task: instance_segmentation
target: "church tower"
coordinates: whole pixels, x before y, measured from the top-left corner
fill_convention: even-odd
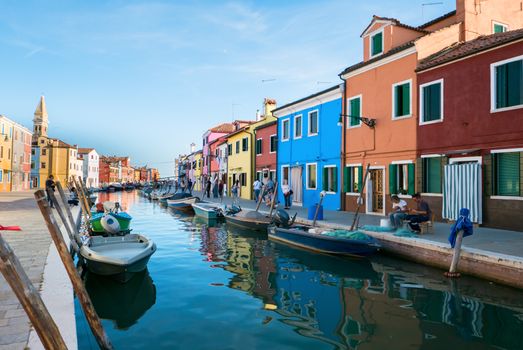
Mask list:
[[[47,137],[48,123],[48,117],[44,95],[43,97],[42,95],[40,101],[34,113],[33,126],[33,141],[37,141],[41,137]]]

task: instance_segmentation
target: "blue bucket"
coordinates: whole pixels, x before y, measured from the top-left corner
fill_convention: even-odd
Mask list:
[[[317,205],[318,204],[311,205],[313,206],[308,207],[308,220],[314,220],[314,216],[316,211]],[[323,207],[321,204],[319,207],[318,214],[316,220],[323,220]]]

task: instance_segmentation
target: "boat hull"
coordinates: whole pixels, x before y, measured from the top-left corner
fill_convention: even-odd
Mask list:
[[[113,216],[118,222],[120,226],[120,231],[125,233],[130,231],[130,225],[132,218],[127,214],[123,212],[118,213],[109,213],[109,215]],[[102,213],[96,213],[92,215],[90,220],[91,228],[92,232],[96,234],[106,234],[106,232],[102,226],[101,221],[102,217],[106,214]]]
[[[315,233],[309,233],[308,231],[300,229],[287,229],[281,228],[271,225],[268,229],[268,234],[270,239],[301,248],[323,253],[330,254],[353,256],[367,256],[376,253],[380,247],[378,243],[373,239],[368,241],[360,240],[353,240],[344,238],[327,236]]]
[[[219,215],[217,211],[213,209],[206,208],[202,206],[198,205],[193,205],[192,207],[194,211],[195,215],[209,220],[216,220],[220,218],[223,218],[223,215]]]
[[[270,221],[250,220],[247,218],[236,216],[226,215],[225,217],[226,223],[232,225],[245,229],[253,230],[262,232],[266,232],[270,224]]]

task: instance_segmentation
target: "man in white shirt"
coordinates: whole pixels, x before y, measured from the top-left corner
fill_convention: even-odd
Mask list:
[[[391,195],[392,205],[392,211],[389,216],[392,228],[396,229],[402,226],[402,220],[406,217],[408,210],[406,201],[400,198],[396,195]]]
[[[253,184],[254,196],[255,203],[256,202],[258,202],[259,197],[262,186],[262,184],[257,178]]]

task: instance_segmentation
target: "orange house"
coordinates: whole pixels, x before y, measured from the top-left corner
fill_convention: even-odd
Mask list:
[[[427,122],[419,119],[418,87],[415,70],[419,61],[455,44],[497,31],[510,30],[521,27],[523,23],[523,11],[512,0],[456,0],[456,10],[417,27],[406,25],[396,19],[375,16],[361,35],[363,42],[363,61],[345,69],[340,75],[345,84],[343,104],[343,127],[342,151],[344,210],[351,211],[356,210],[358,193],[364,185],[364,207],[367,214],[385,215],[391,209],[390,194],[396,194],[408,200],[421,186],[422,165],[417,147],[417,127]],[[370,171],[364,182],[367,165]]]

